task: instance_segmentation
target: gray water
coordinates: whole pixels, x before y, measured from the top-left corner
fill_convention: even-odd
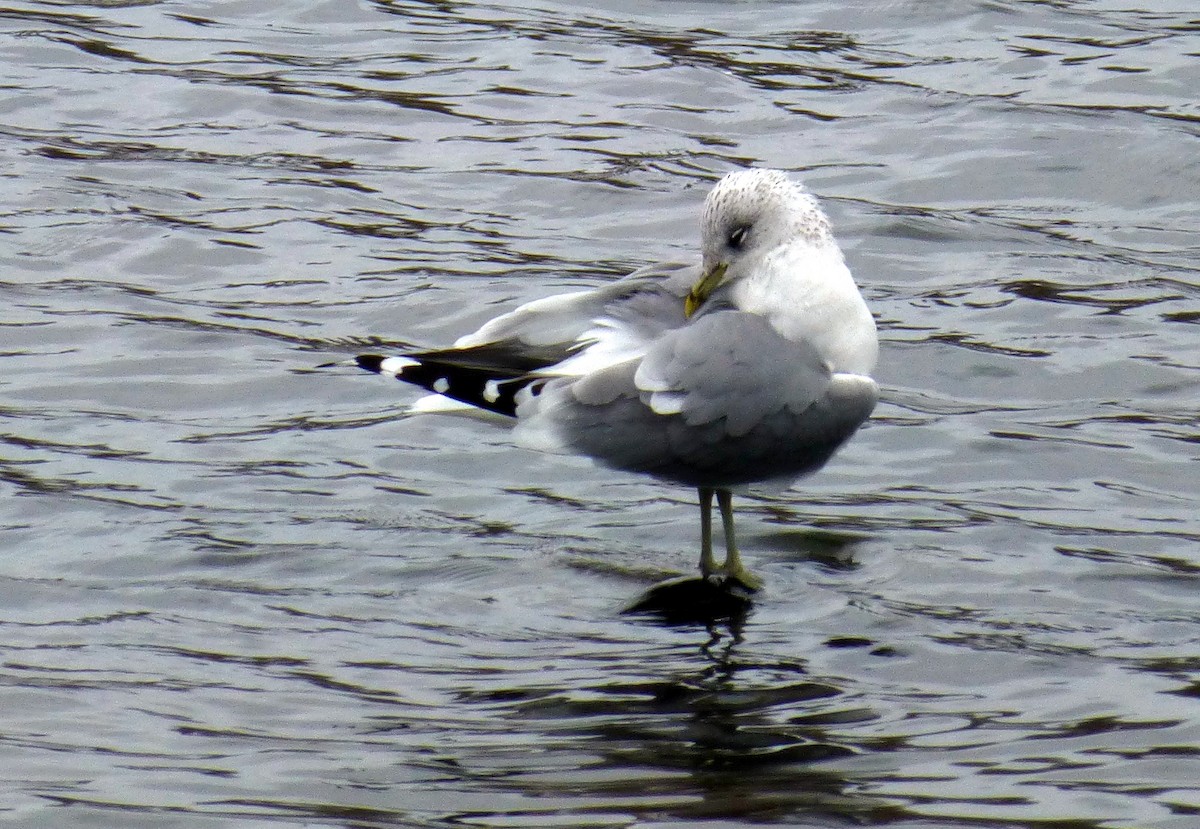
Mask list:
[[[1200,104],[1200,12],[1183,2],[774,3],[628,2],[507,4],[250,0],[185,2],[8,3],[0,15],[0,821],[23,827],[745,827],[1200,827],[1200,348]],[[516,302],[605,281],[644,264],[695,252],[699,203],[719,174],[748,164],[789,168],[823,199],[881,329],[883,400],[870,424],[822,473],[784,493],[737,500],[745,558],[769,585],[744,620],[672,627],[619,612],[655,581],[693,570],[699,547],[694,493],[513,446],[504,428],[453,418],[405,417],[416,392],[365,374],[313,367],[369,347],[442,344]]]

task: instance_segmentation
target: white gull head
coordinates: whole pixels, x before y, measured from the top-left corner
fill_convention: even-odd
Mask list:
[[[869,375],[876,363],[878,347],[873,319],[843,259],[828,220],[815,197],[781,171],[761,169],[732,172],[719,181],[706,200],[701,222],[704,278],[696,290],[703,297],[720,289],[735,308],[764,316],[780,334],[791,341],[807,340],[814,344],[832,371]]]

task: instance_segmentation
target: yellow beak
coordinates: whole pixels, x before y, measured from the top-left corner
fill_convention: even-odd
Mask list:
[[[690,290],[685,300],[685,318],[690,318],[719,286],[724,279],[729,263],[721,262],[707,272],[703,274],[696,284]]]

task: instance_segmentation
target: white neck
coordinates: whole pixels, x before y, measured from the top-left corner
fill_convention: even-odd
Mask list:
[[[878,348],[874,321],[835,243],[815,245],[805,240],[775,248],[760,260],[742,262],[746,275],[731,286],[734,305],[743,310],[764,315],[780,335],[792,341],[807,340],[815,345],[833,371],[869,375],[876,363]]]

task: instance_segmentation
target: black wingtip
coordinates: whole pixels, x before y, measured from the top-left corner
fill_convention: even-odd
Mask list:
[[[382,363],[385,359],[384,355],[370,354],[355,356],[355,361],[360,368],[376,373],[380,373]]]

